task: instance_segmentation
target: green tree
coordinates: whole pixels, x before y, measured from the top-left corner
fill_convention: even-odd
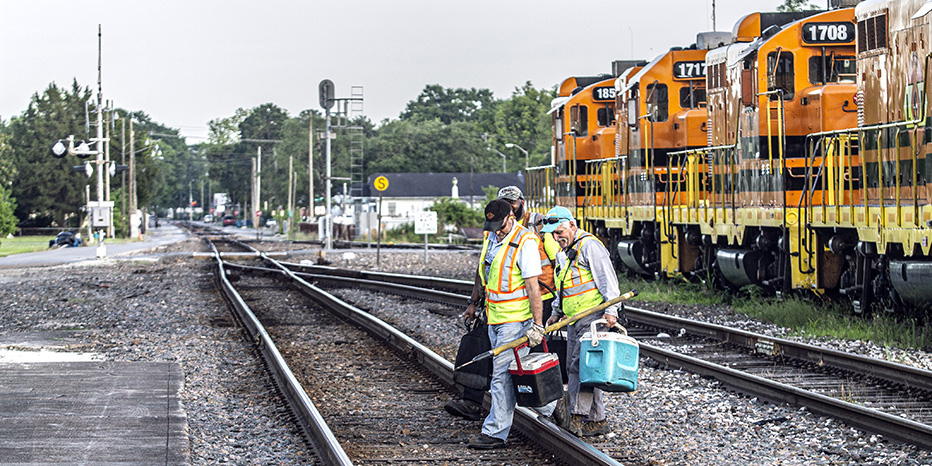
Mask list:
[[[447,125],[436,119],[424,121],[396,120],[383,124],[378,133],[378,137],[372,140],[365,156],[367,174],[383,171],[390,172],[434,172],[438,173],[461,172],[484,172],[501,170],[495,168],[500,162],[497,155],[487,150],[486,144],[476,132],[473,124],[465,122],[455,122]]]
[[[812,3],[807,4],[807,0],[784,0],[783,4],[777,7],[777,11],[784,12],[796,12],[808,10],[821,10],[822,8]]]
[[[496,102],[491,91],[487,89],[449,89],[435,84],[426,86],[420,95],[413,101],[409,102],[399,118],[403,120],[411,120],[428,121],[436,119],[445,124],[450,124],[454,122],[477,122],[483,118],[483,113],[493,112]]]
[[[524,166],[526,162],[530,166],[550,164],[551,128],[551,120],[548,114],[550,103],[556,96],[555,90],[535,89],[529,80],[521,88],[516,88],[510,99],[501,102],[496,108],[491,126],[482,129],[495,136],[494,147],[508,155],[512,163],[508,164],[513,170]],[[529,152],[528,160],[524,162],[524,154],[516,149],[508,149],[503,145],[507,143],[514,143]]]
[[[471,208],[465,203],[459,201],[448,197],[438,198],[429,209],[438,213],[438,222],[442,225],[452,225],[458,230],[464,227],[474,227],[481,226],[483,222],[483,215],[479,210]]]
[[[9,142],[16,174],[12,187],[12,195],[17,201],[15,214],[23,226],[47,226],[51,224],[78,226],[78,221],[67,221],[77,216],[84,202],[85,186],[93,181],[72,170],[72,166],[77,165],[80,160],[74,157],[54,158],[49,152],[49,148],[54,140],[74,135],[76,139],[89,139],[89,135],[85,133],[85,102],[91,98],[90,88],[81,88],[75,79],[69,91],[52,83],[41,95],[37,93],[33,95],[28,107],[21,115],[11,119]]]
[[[15,175],[15,169],[12,162],[12,149],[8,143],[9,137],[8,125],[4,121],[0,120],[0,238],[7,236],[15,231],[18,221],[14,213],[16,205],[15,199],[11,197],[12,185]]]

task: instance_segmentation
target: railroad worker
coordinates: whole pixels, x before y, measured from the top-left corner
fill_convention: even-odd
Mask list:
[[[544,215],[536,212],[531,212],[526,209],[526,203],[522,191],[516,186],[506,186],[498,191],[498,198],[508,201],[511,205],[515,218],[519,220],[521,225],[533,231],[538,237],[538,247],[541,263],[542,273],[538,280],[541,287],[541,295],[543,310],[543,319],[546,323],[552,313],[552,303],[555,293],[553,271],[553,265],[557,254],[560,248],[552,236],[541,232],[542,222]]]
[[[542,272],[538,279],[541,288],[541,294],[543,314],[542,321],[546,322],[551,314],[554,295],[553,262],[560,247],[551,235],[540,233],[541,222],[545,216],[539,213],[527,211],[523,192],[516,186],[506,186],[498,191],[498,198],[507,201],[511,206],[514,217],[523,226],[534,232],[538,238],[538,248]],[[444,407],[446,411],[455,416],[470,420],[477,420],[481,419],[482,404],[485,391],[468,387],[464,387],[462,398],[447,401]],[[477,273],[474,284],[473,296],[481,296],[482,283]],[[467,304],[480,304],[476,300],[470,299]],[[558,425],[566,420],[559,418],[554,420]]]
[[[538,280],[541,270],[536,235],[516,222],[509,203],[501,198],[490,202],[485,209],[484,239],[477,275],[486,292],[486,313],[489,337],[493,348],[509,343],[523,336],[528,336],[530,346],[539,345],[544,335],[542,308]],[[483,422],[481,433],[469,441],[467,447],[475,449],[490,449],[504,447],[512,425],[516,399],[508,367],[514,359],[514,354],[507,350],[493,358],[492,380],[490,389],[492,402],[490,412]],[[479,300],[475,288],[464,316],[468,319],[475,319],[476,306],[471,302]],[[536,410],[546,416],[553,414],[557,401]],[[518,353],[523,355],[530,352],[526,346]]]
[[[555,280],[557,288],[553,314],[547,323],[551,324],[618,297],[620,293],[617,277],[607,250],[598,238],[578,227],[570,211],[566,207],[557,206],[549,210],[543,231],[551,233],[563,250],[558,254],[555,269]],[[593,436],[609,432],[610,428],[605,418],[603,390],[580,386],[579,372],[581,337],[589,329],[592,322],[600,318],[605,319],[611,328],[617,321],[620,304],[606,308],[603,315],[595,313],[567,326],[567,363],[570,419],[567,430],[577,436]]]

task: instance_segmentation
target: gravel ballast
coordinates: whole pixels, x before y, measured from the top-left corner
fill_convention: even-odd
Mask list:
[[[67,337],[44,345],[46,349],[84,354],[94,358],[125,361],[178,361],[186,374],[181,400],[187,413],[192,464],[307,464],[306,443],[283,410],[281,400],[267,382],[267,374],[213,283],[213,262],[180,255],[167,255],[154,260],[116,260],[90,261],[75,265],[0,271],[0,333],[1,349],[36,352],[40,346],[33,342],[47,332],[63,332]],[[658,368],[642,358],[638,392],[631,394],[608,394],[607,405],[614,432],[592,439],[592,443],[622,443],[635,455],[658,465],[734,464],[835,465],[864,464],[932,464],[932,454],[890,441],[795,407],[777,406],[725,390],[715,382],[685,373]],[[338,293],[379,317],[417,335],[428,346],[452,361],[462,330],[457,312],[424,312],[439,305],[397,300],[357,290],[343,290]],[[426,266],[423,252],[382,251],[378,268],[375,251],[329,252],[326,258],[334,266],[472,280],[477,258],[476,252],[430,252]],[[929,354],[878,347],[868,342],[810,342],[929,368]],[[785,330],[715,310],[653,305],[674,312],[730,325],[746,321],[748,330],[782,336]],[[204,251],[201,243],[191,240],[162,250],[175,251]],[[295,262],[317,256],[310,253],[287,258]]]

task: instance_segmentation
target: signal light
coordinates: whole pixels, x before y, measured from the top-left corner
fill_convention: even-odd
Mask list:
[[[68,153],[68,149],[67,140],[58,139],[50,146],[50,151],[53,156],[57,158],[64,158]]]

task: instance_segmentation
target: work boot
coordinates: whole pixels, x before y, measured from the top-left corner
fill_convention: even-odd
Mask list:
[[[611,429],[606,419],[601,421],[589,421],[584,423],[582,431],[582,435],[586,437],[601,435],[608,433],[612,430]]]
[[[459,399],[457,400],[451,400],[446,403],[444,407],[446,411],[455,416],[461,417],[468,420],[478,420],[482,419],[482,414],[480,405],[470,400]]]
[[[471,449],[489,450],[492,449],[505,447],[505,443],[503,440],[489,436],[485,434],[481,434],[468,441],[467,447]]]
[[[583,415],[571,414],[568,425],[565,429],[570,433],[580,438],[583,434],[584,423],[585,424]]]
[[[555,424],[566,430],[569,424],[568,399],[568,393],[564,392],[563,397],[557,401],[555,408],[551,416]]]

